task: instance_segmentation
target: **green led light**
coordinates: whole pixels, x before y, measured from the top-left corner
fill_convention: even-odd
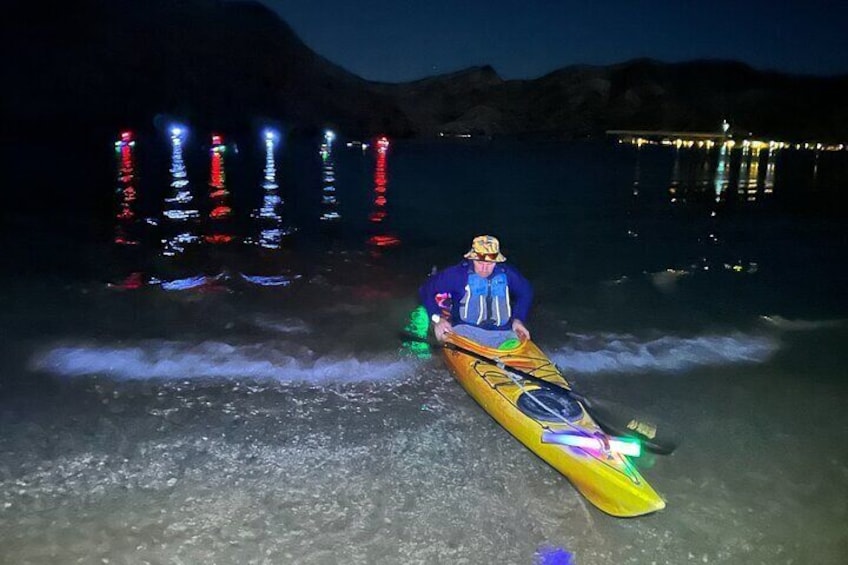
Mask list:
[[[429,326],[429,319],[426,310],[423,306],[419,305],[410,313],[409,322],[405,328],[406,332],[423,340],[426,339]],[[414,341],[410,340],[402,342],[402,348],[416,357],[422,359],[428,359],[432,356],[428,344],[422,341]]]
[[[543,443],[551,443],[581,448],[598,451],[602,451],[607,447],[599,437],[582,434],[563,432],[558,432],[544,431],[541,439]],[[606,438],[609,451],[620,454],[635,457],[641,456],[641,445],[639,441],[633,438],[615,437]]]

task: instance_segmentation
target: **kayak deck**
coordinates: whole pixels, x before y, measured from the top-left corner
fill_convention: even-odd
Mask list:
[[[541,386],[513,373],[461,351],[444,348],[445,361],[457,380],[482,408],[519,441],[566,477],[586,499],[602,511],[616,517],[635,517],[664,509],[665,502],[642,477],[627,456],[607,449],[581,447],[542,442],[543,432],[566,433],[598,439],[597,445],[601,445],[609,438],[576,400],[569,407],[567,417],[559,416],[533,397]],[[557,368],[532,341],[524,341],[505,351],[485,346],[452,332],[447,339],[452,344],[565,388],[570,386]]]

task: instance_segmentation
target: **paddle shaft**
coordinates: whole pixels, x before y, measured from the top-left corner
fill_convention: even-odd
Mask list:
[[[502,370],[511,372],[523,378],[546,388],[558,391],[565,394],[582,403],[584,407],[603,427],[607,427],[602,423],[603,417],[598,419],[592,410],[592,402],[582,394],[576,392],[570,388],[547,381],[532,374],[505,363],[497,358],[491,358],[449,342],[446,342],[441,346],[447,349],[451,349],[473,357],[487,363],[492,363]]]
[[[459,352],[473,357],[484,362],[493,364],[503,370],[509,371],[541,386],[562,391],[573,396],[578,400],[582,400],[581,396],[574,393],[571,389],[545,380],[515,367],[508,365],[499,359],[483,355],[450,342],[445,342],[439,346]]]

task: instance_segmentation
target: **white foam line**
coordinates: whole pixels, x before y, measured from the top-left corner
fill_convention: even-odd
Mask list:
[[[67,377],[94,375],[104,376],[118,380],[190,380],[247,378],[285,382],[309,382],[316,383],[382,381],[402,378],[414,371],[414,361],[389,353],[364,358],[328,356],[313,358],[310,353],[300,353],[296,356],[281,351],[270,343],[235,345],[209,341],[197,344],[162,341],[147,341],[132,345],[90,344],[64,345],[44,349],[30,360],[30,369]]]
[[[779,348],[779,343],[773,338],[736,333],[729,335],[713,335],[690,337],[665,336],[650,340],[641,340],[632,335],[606,334],[595,336],[573,336],[575,344],[556,349],[551,355],[552,360],[564,369],[582,373],[615,372],[619,373],[657,371],[680,371],[702,366],[714,366],[742,363],[762,363],[769,359]]]

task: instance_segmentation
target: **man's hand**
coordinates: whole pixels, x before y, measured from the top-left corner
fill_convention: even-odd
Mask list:
[[[440,321],[434,325],[434,332],[436,339],[440,342],[444,342],[447,334],[452,331],[452,326],[449,321],[444,319],[440,319]]]
[[[517,319],[514,319],[512,325],[512,329],[516,334],[520,340],[525,341],[530,340],[530,333],[521,320]]]

